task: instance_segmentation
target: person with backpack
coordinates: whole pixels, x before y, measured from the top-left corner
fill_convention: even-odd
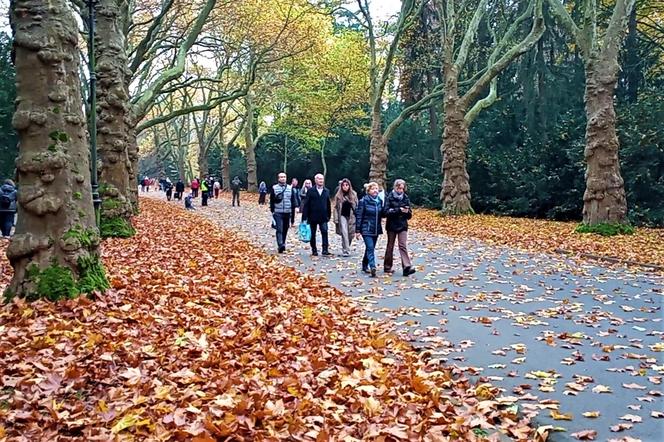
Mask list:
[[[180,200],[182,200],[184,191],[185,190],[185,186],[183,181],[182,178],[179,178],[175,186],[175,199]]]
[[[362,271],[366,273],[370,273],[372,277],[376,277],[376,266],[375,249],[378,238],[383,232],[381,220],[382,212],[382,201],[378,198],[379,190],[379,185],[373,181],[365,185],[365,195],[358,203],[356,214],[356,239],[363,238],[365,245],[365,250],[362,262]]]
[[[405,181],[401,179],[397,179],[394,183],[393,190],[385,196],[385,202],[383,208],[383,215],[386,219],[387,243],[387,248],[384,257],[384,273],[393,274],[393,253],[395,242],[398,239],[398,247],[402,262],[403,276],[407,277],[417,272],[412,267],[407,247],[408,225],[408,220],[412,218],[412,210],[409,198],[405,191],[406,187]]]
[[[290,224],[291,211],[296,202],[294,193],[291,186],[287,182],[287,177],[286,173],[282,172],[278,174],[278,182],[272,186],[270,193],[270,210],[273,216],[273,225],[276,230],[276,237],[279,253],[284,253],[286,250],[286,240],[288,231]]]
[[[242,183],[238,176],[235,176],[231,182],[232,198],[232,206],[235,206],[236,200],[238,208],[240,205],[240,188]]]
[[[3,237],[8,238],[10,237],[12,228],[14,224],[14,221],[17,208],[17,192],[16,187],[13,181],[8,178],[0,188],[0,226]]]

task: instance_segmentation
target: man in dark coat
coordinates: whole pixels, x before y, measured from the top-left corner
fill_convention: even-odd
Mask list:
[[[315,186],[309,190],[302,209],[303,217],[303,221],[307,221],[311,228],[311,239],[310,243],[313,256],[317,256],[316,231],[320,228],[322,240],[322,254],[326,256],[330,255],[329,251],[328,232],[328,223],[331,218],[331,198],[329,190],[324,185],[324,176],[318,173],[315,177]]]
[[[184,189],[185,191],[185,186],[183,181],[182,178],[179,178],[175,186],[175,199],[180,200],[182,200]]]

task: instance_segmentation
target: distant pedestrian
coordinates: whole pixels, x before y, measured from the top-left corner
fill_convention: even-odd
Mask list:
[[[352,185],[349,179],[344,178],[340,184],[334,199],[333,210],[333,217],[336,233],[341,236],[342,242],[342,250],[343,256],[350,256],[350,246],[355,232],[356,218],[355,213],[357,209],[358,201],[357,193],[353,190]]]
[[[238,176],[235,176],[231,182],[232,198],[232,206],[235,206],[237,200],[237,205],[239,208],[240,204],[240,191],[242,183],[242,182]]]
[[[366,273],[371,273],[372,278],[376,276],[376,266],[375,249],[378,238],[383,232],[381,223],[382,209],[382,203],[378,197],[379,187],[377,183],[372,182],[365,185],[365,195],[358,203],[356,214],[356,238],[362,237],[365,244],[365,250],[362,262],[362,270]]]
[[[383,214],[386,219],[387,247],[384,258],[384,271],[387,273],[393,273],[393,251],[396,239],[398,243],[404,277],[416,273],[412,266],[407,247],[408,227],[408,221],[412,216],[412,211],[409,198],[405,191],[406,187],[405,181],[401,179],[397,179],[394,183],[393,190],[387,194],[383,208]]]
[[[2,236],[6,238],[10,237],[12,228],[14,224],[15,216],[17,209],[17,190],[13,181],[8,178],[0,188],[0,224]]]
[[[200,184],[198,178],[194,178],[191,182],[190,186],[191,188],[191,194],[192,198],[197,198]]]
[[[202,180],[200,184],[201,197],[202,199],[201,206],[208,206],[209,189],[208,186],[207,180]]]
[[[278,176],[278,182],[272,186],[270,194],[270,210],[273,215],[274,224],[276,229],[276,238],[279,253],[284,253],[286,249],[286,240],[290,222],[291,211],[295,201],[295,196],[290,185],[287,182],[287,177],[286,173],[282,172]]]
[[[329,256],[328,223],[331,218],[331,198],[329,190],[324,185],[324,176],[318,173],[315,177],[315,186],[308,191],[302,211],[302,220],[308,222],[311,228],[311,238],[310,243],[312,256],[318,256],[316,238],[316,232],[319,227],[322,239],[322,255]]]
[[[265,205],[266,203],[266,196],[268,192],[267,186],[265,182],[263,181],[262,180],[259,186],[259,202],[258,200],[259,205]]]
[[[149,187],[150,181],[148,177],[146,176],[145,176],[142,181],[141,186],[141,190],[142,192],[146,192],[149,191]]]
[[[185,209],[190,210],[195,210],[194,206],[193,205],[193,197],[191,193],[189,193],[184,199]]]
[[[307,193],[312,187],[312,181],[309,179],[305,179],[305,180],[302,187],[299,192],[300,207],[302,208],[304,205],[306,198]],[[302,210],[300,210],[301,214]]]
[[[295,221],[295,217],[296,211],[301,213],[302,207],[302,200],[300,194],[300,190],[298,186],[298,182],[297,178],[293,178],[291,182],[291,186],[296,198],[296,205],[292,208],[291,217],[291,227],[294,227]]]
[[[170,179],[167,177],[162,183],[163,191],[164,189],[167,199],[167,201],[171,201],[172,197],[173,189],[173,185]]]
[[[221,184],[219,180],[217,178],[214,182],[213,186],[214,196],[215,199],[218,199],[219,197],[220,192],[221,188]]]
[[[182,200],[184,191],[185,190],[185,186],[183,181],[182,178],[179,178],[175,186],[175,199],[180,200]]]

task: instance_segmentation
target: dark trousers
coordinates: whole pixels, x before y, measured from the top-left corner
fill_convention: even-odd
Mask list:
[[[0,227],[2,232],[2,236],[10,236],[12,227],[13,227],[15,212],[0,212]]]
[[[196,198],[197,196],[198,198],[198,189],[193,189],[192,187],[192,197]]]
[[[240,192],[238,191],[233,191],[232,194],[232,205],[235,206],[237,200],[237,206],[240,206]]]
[[[201,205],[203,206],[207,206],[208,204],[208,199],[209,193],[206,191],[202,191],[204,192],[201,192],[202,197],[202,201]]]
[[[171,201],[172,195],[172,189],[170,189],[166,191],[166,196],[168,201]]]
[[[317,252],[317,246],[316,233],[318,228],[320,228],[322,240],[322,246],[323,252],[327,252],[329,247],[328,236],[328,223],[310,223],[311,231],[311,238],[310,243],[312,252]]]
[[[285,247],[286,240],[288,231],[290,224],[290,213],[274,213],[273,216],[276,226],[276,235],[277,243],[278,247]]]

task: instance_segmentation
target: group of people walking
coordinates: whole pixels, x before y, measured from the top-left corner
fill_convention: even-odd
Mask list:
[[[329,246],[328,223],[332,220],[335,226],[335,232],[341,237],[342,253],[345,257],[350,256],[350,249],[353,239],[363,239],[365,247],[362,262],[362,270],[375,278],[377,272],[377,267],[375,250],[378,239],[383,233],[383,219],[386,219],[387,245],[383,265],[384,272],[390,274],[394,273],[393,260],[394,243],[398,243],[404,276],[409,276],[414,273],[407,246],[408,221],[412,216],[412,210],[406,190],[405,180],[396,180],[392,190],[384,195],[377,183],[371,182],[364,186],[365,195],[359,199],[349,179],[341,180],[334,195],[325,186],[325,180],[323,174],[316,174],[313,184],[310,180],[305,180],[302,190],[298,188],[296,178],[288,185],[286,173],[280,172],[276,183],[269,190],[263,181],[259,188],[259,204],[264,204],[269,191],[269,204],[273,219],[273,227],[276,231],[276,239],[279,254],[286,252],[286,240],[289,227],[294,227],[296,211],[302,213],[302,223],[308,224],[311,233],[310,244],[312,256],[318,256],[317,236],[319,230],[322,242],[322,255],[326,256],[330,255]]]

